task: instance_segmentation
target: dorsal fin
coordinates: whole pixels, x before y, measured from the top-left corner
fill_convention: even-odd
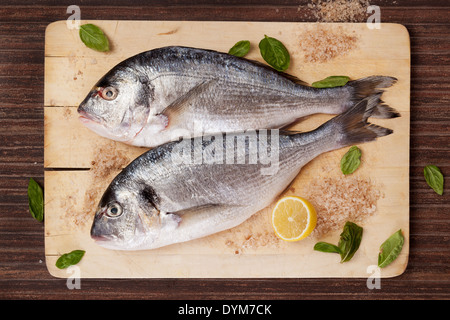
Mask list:
[[[259,66],[277,73],[281,76],[297,84],[305,86],[309,86],[311,85],[306,82],[293,75],[289,74],[285,72],[278,71],[275,69],[274,69],[268,65],[256,60],[249,59],[245,59]]]

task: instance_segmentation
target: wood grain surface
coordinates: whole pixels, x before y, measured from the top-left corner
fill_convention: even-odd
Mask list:
[[[410,121],[410,42],[407,30],[401,24],[382,24],[380,30],[371,30],[363,23],[334,23],[330,24],[278,22],[182,21],[80,21],[98,25],[107,34],[114,49],[107,54],[96,52],[86,47],[79,39],[77,30],[68,30],[66,20],[53,23],[46,28],[44,114],[45,246],[47,268],[52,275],[65,278],[71,274],[57,268],[54,262],[62,254],[78,248],[87,251],[79,265],[81,278],[268,278],[367,277],[367,267],[376,263],[380,244],[391,234],[401,228],[406,240],[401,253],[394,263],[379,272],[381,278],[399,276],[406,268],[409,250],[409,151]],[[334,230],[320,237],[309,237],[302,241],[293,243],[277,240],[269,220],[276,201],[238,226],[203,238],[153,250],[126,252],[101,248],[90,238],[89,232],[97,202],[118,170],[98,169],[94,163],[116,159],[120,152],[127,158],[126,165],[147,149],[114,143],[94,133],[79,122],[76,108],[93,85],[113,66],[126,58],[151,49],[171,45],[182,45],[226,52],[239,39],[247,39],[255,46],[264,34],[276,36],[290,51],[291,64],[287,72],[310,83],[334,74],[345,74],[354,79],[372,75],[389,75],[399,80],[384,92],[382,98],[388,105],[395,106],[401,117],[394,119],[370,119],[370,121],[393,130],[394,134],[371,143],[359,145],[364,155],[364,164],[350,177],[372,182],[384,196],[376,202],[377,212],[372,216],[357,222],[364,228],[364,240],[351,263],[337,264],[335,255],[325,255],[313,250],[315,242],[339,239],[345,220]],[[335,34],[339,32],[358,39],[354,49],[325,63],[308,62],[298,44],[298,40],[307,32],[317,33],[321,30]],[[311,188],[312,183],[329,178],[344,177],[339,170],[339,162],[348,147],[320,155],[306,165],[280,196],[293,195],[308,197],[306,189]],[[321,114],[310,116],[289,127],[294,131],[307,132],[320,126],[333,116]],[[263,63],[259,50],[251,50],[245,57]],[[362,200],[365,196],[347,191],[348,197]],[[320,217],[325,213],[319,209],[317,230],[321,228]],[[108,268],[113,260],[115,268]],[[89,194],[87,202],[83,194]]]
[[[148,280],[118,279],[111,280],[83,279],[80,290],[68,290],[65,279],[55,278],[49,274],[45,265],[44,226],[29,215],[26,191],[29,177],[34,177],[42,186],[44,181],[44,43],[45,29],[49,23],[67,18],[66,8],[71,2],[47,0],[34,2],[20,1],[3,1],[0,5],[0,154],[0,298],[5,299],[450,299],[449,243],[450,219],[449,188],[446,182],[443,196],[438,196],[427,185],[423,177],[423,167],[431,163],[440,167],[447,181],[450,170],[450,97],[449,93],[450,81],[450,2],[442,0],[423,0],[371,1],[381,8],[381,21],[404,24],[410,33],[412,66],[411,73],[410,202],[410,253],[407,269],[401,276],[381,280],[381,289],[367,289],[366,278],[348,279],[157,279]],[[133,7],[126,0],[110,0],[107,4],[97,0],[81,2],[80,6],[83,19],[104,20],[194,20],[314,22],[318,20],[305,0],[262,0],[209,2],[205,0],[197,1],[135,1]]]

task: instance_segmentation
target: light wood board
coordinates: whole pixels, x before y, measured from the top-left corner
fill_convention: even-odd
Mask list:
[[[77,249],[86,250],[76,275],[85,278],[185,278],[331,277],[352,277],[367,278],[375,274],[371,266],[376,265],[379,247],[386,238],[401,228],[407,240],[397,261],[374,275],[382,277],[392,277],[401,274],[407,266],[409,250],[409,138],[410,108],[410,57],[409,34],[403,26],[395,24],[382,24],[380,29],[371,30],[364,24],[328,24],[265,22],[139,21],[82,21],[82,23],[93,23],[101,27],[109,38],[112,46],[112,52],[100,53],[89,49],[80,41],[77,30],[68,29],[64,20],[49,25],[46,31],[45,64],[45,151],[44,156],[45,178],[45,247],[46,261],[49,272],[56,277],[74,277],[74,271],[56,269],[55,262],[61,254]],[[125,252],[101,248],[90,239],[89,232],[96,204],[111,180],[120,171],[118,167],[103,177],[96,177],[90,169],[100,150],[107,156],[125,155],[130,161],[147,150],[109,141],[91,132],[78,121],[76,108],[97,80],[116,64],[130,56],[154,48],[171,45],[179,45],[210,49],[226,52],[239,40],[250,40],[252,48],[247,58],[263,61],[257,47],[264,34],[275,37],[284,43],[291,55],[291,67],[286,71],[309,83],[334,75],[347,75],[354,79],[372,75],[388,75],[398,78],[398,82],[383,94],[383,100],[401,113],[401,118],[385,120],[374,119],[370,121],[393,129],[394,134],[360,146],[364,155],[363,164],[354,175],[370,180],[379,185],[384,196],[377,202],[377,212],[362,223],[364,234],[360,248],[349,263],[339,264],[339,255],[317,252],[312,249],[317,240],[338,243],[340,230],[332,232],[320,239],[308,238],[299,242],[289,243],[279,241],[275,238],[270,225],[270,215],[273,205],[258,213],[238,227],[207,237],[154,250]],[[325,63],[307,63],[299,46],[304,31],[320,27],[358,36],[358,47]],[[341,149],[321,155],[305,166],[286,194],[302,195],[302,190],[311,182],[329,175],[339,176],[339,169],[324,173],[323,167],[338,168],[340,159],[346,150]],[[332,117],[328,115],[315,115],[294,126],[297,130],[311,130]]]

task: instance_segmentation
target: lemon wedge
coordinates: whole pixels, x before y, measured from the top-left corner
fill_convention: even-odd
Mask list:
[[[305,199],[297,196],[287,196],[280,199],[275,206],[272,213],[272,225],[277,236],[286,241],[297,241],[306,238],[314,230],[317,221],[317,217],[315,209],[311,203]]]

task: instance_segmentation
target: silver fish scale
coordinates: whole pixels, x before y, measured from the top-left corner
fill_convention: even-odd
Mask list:
[[[294,82],[273,69],[244,59],[213,51],[179,47],[166,47],[141,54],[136,61],[142,65],[133,67],[145,70],[155,91],[155,98],[150,106],[157,112],[162,110],[169,105],[177,98],[185,94],[201,81],[210,80],[215,81],[203,92],[199,92],[192,100],[184,115],[189,114],[191,118],[183,119],[187,122],[204,117],[217,122],[210,126],[215,126],[215,133],[217,129],[232,130],[247,128],[275,128],[311,113],[325,112],[337,105],[339,109],[351,95],[348,87],[323,90],[298,85]],[[224,116],[228,116],[236,125],[232,127],[216,127],[224,122]],[[267,119],[271,119],[275,123],[267,126]],[[259,118],[264,115],[264,119]]]
[[[90,235],[105,247],[127,250],[150,249],[203,237],[236,226],[272,203],[275,199],[294,179],[305,164],[322,153],[346,146],[375,140],[376,138],[391,134],[392,130],[367,123],[367,119],[372,113],[379,97],[371,97],[365,99],[344,113],[335,117],[311,132],[282,134],[277,137],[278,130],[220,134],[189,139],[168,143],[151,150],[137,158],[116,177],[105,192],[99,204]],[[116,203],[123,208],[123,216],[108,218],[108,211]],[[270,146],[270,157],[265,157],[268,150]],[[266,171],[274,166],[276,170]],[[230,134],[234,138],[228,140]]]
[[[261,173],[261,169],[269,167],[260,163],[252,164],[226,164],[225,160],[220,164],[189,163],[175,164],[179,159],[172,149],[179,143],[172,143],[149,151],[126,169],[122,174],[126,176],[127,181],[133,180],[150,185],[159,197],[158,209],[168,212],[175,212],[189,208],[210,204],[218,205],[222,204],[244,206],[269,203],[274,199],[273,190],[282,189],[288,185],[298,173],[303,165],[326,149],[326,144],[321,148],[317,141],[308,141],[312,138],[305,133],[300,136],[280,136],[279,149],[278,169],[275,174],[265,175]],[[237,150],[240,155],[244,154],[250,157],[254,156],[257,149],[250,149],[247,143],[245,150]],[[225,140],[225,150],[234,150],[234,143]],[[299,148],[300,143],[305,146]],[[155,151],[160,153],[155,155]]]
[[[390,77],[372,76],[352,81],[341,87],[317,89],[303,83],[295,77],[279,72],[268,66],[261,63],[210,50],[182,47],[165,47],[144,52],[123,61],[109,71],[86,97],[78,108],[84,124],[102,136],[136,146],[153,147],[172,141],[180,134],[194,136],[213,134],[219,132],[232,132],[253,129],[274,129],[284,127],[305,116],[318,113],[339,114],[347,110],[366,97],[376,97],[377,111],[373,114],[381,118],[389,118],[398,116],[397,111],[385,106],[379,98],[384,88],[391,86],[397,79]],[[100,93],[107,89],[116,92],[115,99],[105,99]]]

